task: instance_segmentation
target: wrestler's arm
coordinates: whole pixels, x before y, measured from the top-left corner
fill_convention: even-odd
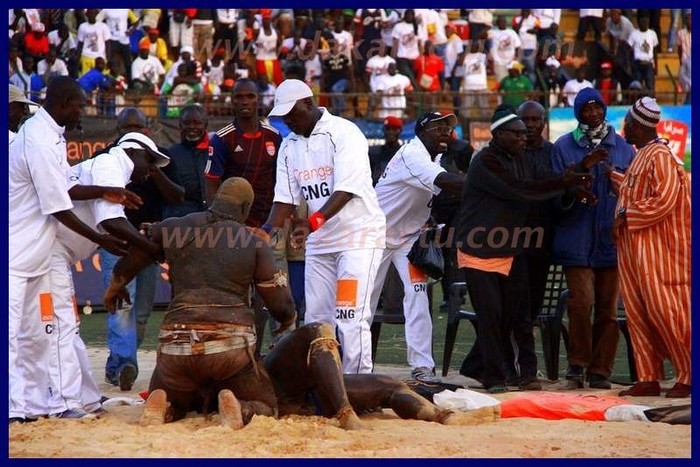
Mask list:
[[[264,302],[266,307],[274,319],[281,324],[276,332],[280,333],[294,328],[296,321],[296,313],[293,299],[289,290],[286,277],[283,272],[276,269],[273,256],[269,246],[261,242],[256,247],[256,263],[254,277],[254,281],[256,290]]]
[[[158,254],[154,256],[138,248],[130,248],[128,254],[118,260],[113,269],[110,284],[105,293],[103,301],[104,306],[109,312],[114,313],[116,309],[120,308],[123,301],[129,302],[129,294],[124,287],[144,268],[155,261],[162,261],[164,257],[162,246],[162,229],[152,227],[150,232],[150,239],[153,244],[158,246]]]
[[[292,204],[275,201],[272,206],[270,213],[263,227],[268,226],[271,228],[279,228],[283,227],[286,219],[292,218],[295,212],[296,206]]]

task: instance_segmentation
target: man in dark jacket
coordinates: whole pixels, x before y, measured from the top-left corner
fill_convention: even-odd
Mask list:
[[[185,188],[184,202],[176,205],[168,204],[164,211],[164,218],[173,217],[181,217],[193,212],[205,211],[207,207],[205,196],[205,171],[212,149],[207,131],[208,118],[206,110],[201,105],[193,104],[184,107],[181,112],[179,122],[181,137],[181,143],[174,144],[169,149],[170,156],[175,165],[180,183]]]
[[[465,269],[466,281],[471,302],[478,319],[479,338],[463,363],[459,373],[480,381],[490,393],[506,392],[504,364],[505,337],[512,332],[519,349],[519,360],[522,378],[520,384],[523,389],[531,389],[537,382],[532,321],[529,316],[526,263],[523,253],[528,245],[541,240],[541,231],[527,228],[529,203],[563,195],[568,187],[584,186],[591,176],[569,170],[563,176],[541,180],[528,180],[518,163],[526,146],[527,129],[525,125],[512,109],[499,107],[491,120],[492,141],[472,158],[463,192],[459,216],[457,222],[458,266]]]
[[[576,165],[579,171],[589,172],[593,177],[591,189],[595,196],[594,200],[564,200],[562,213],[556,226],[552,252],[554,263],[563,265],[567,284],[570,293],[567,305],[570,338],[568,352],[569,367],[566,376],[572,388],[582,387],[586,375],[590,387],[609,390],[611,386],[609,379],[612,373],[619,339],[619,327],[617,321],[617,308],[619,292],[617,257],[617,249],[611,237],[617,199],[603,165],[597,163],[604,160],[618,172],[626,171],[634,155],[634,148],[623,139],[605,119],[606,106],[600,93],[592,88],[584,88],[575,96],[574,113],[579,123],[575,130],[562,136],[555,142],[552,156],[554,173],[563,173],[569,166]],[[593,311],[593,324],[591,324],[591,311]]]

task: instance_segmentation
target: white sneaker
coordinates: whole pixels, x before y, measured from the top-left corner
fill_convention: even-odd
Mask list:
[[[87,419],[98,418],[94,415],[79,409],[69,409],[61,413],[53,414],[49,415],[49,418],[72,419]]]
[[[417,367],[412,370],[411,375],[412,378],[418,381],[429,383],[441,383],[441,378],[437,377],[434,370],[426,367]]]

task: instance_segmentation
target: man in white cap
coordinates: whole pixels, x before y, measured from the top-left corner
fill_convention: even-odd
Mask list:
[[[446,171],[436,160],[437,156],[447,151],[453,130],[457,123],[457,117],[450,113],[428,112],[421,116],[416,123],[415,136],[411,141],[401,147],[388,164],[376,187],[379,204],[386,217],[387,225],[387,247],[384,251],[372,294],[372,310],[376,309],[389,267],[393,263],[404,287],[403,310],[406,319],[405,331],[407,347],[407,360],[412,369],[412,378],[426,382],[440,381],[435,375],[432,351],[432,320],[430,315],[427,291],[427,275],[409,262],[407,255],[419,237],[422,229],[430,217],[431,200],[444,189],[455,194],[461,194],[464,178]]]
[[[37,103],[32,101],[26,97],[22,90],[13,84],[9,84],[9,113],[8,117],[9,129],[9,142],[12,141],[24,119],[30,115],[29,105],[38,105]]]
[[[691,395],[691,211],[690,180],[681,160],[670,149],[667,141],[659,138],[656,129],[662,111],[655,100],[649,97],[642,97],[630,108],[624,122],[624,134],[627,142],[636,146],[638,152],[626,172],[610,171],[611,182],[619,191],[613,234],[617,237],[620,282],[639,380],[630,388],[621,392],[621,396],[660,396],[660,381],[664,379],[663,362],[668,358],[673,366],[677,382],[665,396],[669,398],[685,398]]]
[[[76,215],[88,225],[99,230],[105,230],[126,241],[131,245],[144,251],[156,248],[127,221],[124,211],[125,205],[133,209],[139,207],[141,199],[124,188],[131,181],[142,181],[149,176],[152,167],[163,167],[169,163],[169,158],[161,152],[150,138],[140,133],[130,132],[121,137],[115,146],[108,151],[71,167],[68,176],[69,193],[74,202]],[[101,393],[92,376],[84,344],[78,334],[79,324],[73,302],[74,286],[70,267],[77,262],[89,257],[97,247],[95,243],[59,225],[51,256],[51,276],[54,319],[54,336],[57,341],[49,370],[52,380],[52,389],[48,404],[48,414],[63,418],[83,418],[86,414],[100,409]]]
[[[287,79],[276,90],[274,106],[269,115],[281,117],[292,132],[283,140],[279,151],[274,202],[269,216],[262,228],[269,233],[274,228],[281,228],[304,197],[312,214],[308,218],[295,221],[295,227],[303,229],[307,233],[305,290],[307,302],[305,323],[327,322],[337,326],[345,373],[367,373],[372,372],[370,295],[385,245],[385,218],[372,185],[367,140],[357,126],[349,121],[333,115],[326,109],[315,104],[311,89],[301,80]]]

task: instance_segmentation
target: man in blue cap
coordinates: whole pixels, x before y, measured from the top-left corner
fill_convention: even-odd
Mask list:
[[[556,226],[552,250],[553,262],[564,266],[566,280],[570,293],[567,304],[569,321],[568,369],[566,376],[570,389],[583,388],[584,376],[591,388],[609,389],[619,338],[617,311],[619,289],[616,245],[611,237],[617,197],[606,174],[606,164],[619,172],[626,171],[634,155],[634,148],[605,120],[607,107],[600,93],[593,88],[584,88],[575,96],[574,113],[579,123],[576,129],[562,136],[555,142],[552,154],[553,172],[562,173],[571,166],[576,166],[579,172],[590,171],[592,178],[591,191],[596,197],[579,199],[568,197],[562,198],[562,211]]]

